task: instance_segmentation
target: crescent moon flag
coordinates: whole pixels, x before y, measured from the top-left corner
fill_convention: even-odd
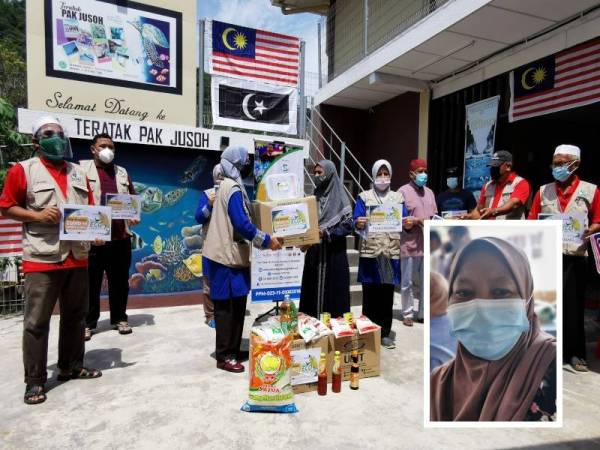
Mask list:
[[[293,134],[297,132],[296,125],[298,98],[298,92],[296,88],[229,78],[214,75],[211,79],[211,104],[213,124],[217,125],[280,133]]]
[[[236,25],[217,21],[210,21],[207,26],[211,28],[208,34],[212,38],[211,51],[209,59],[209,72],[231,77],[297,87],[298,83],[300,55],[300,40],[296,37]]]
[[[586,105],[600,101],[600,39],[594,39],[545,58],[535,61],[511,71],[509,79],[511,88],[511,98],[508,121],[512,122]]]

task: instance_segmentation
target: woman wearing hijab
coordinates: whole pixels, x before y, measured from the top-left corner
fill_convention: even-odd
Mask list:
[[[302,312],[314,317],[319,317],[322,312],[329,312],[332,317],[337,317],[350,310],[350,282],[349,267],[346,251],[346,236],[352,232],[352,210],[337,173],[334,163],[328,160],[323,160],[316,165],[314,171],[316,188],[314,192],[318,203],[319,226],[321,239],[321,243],[310,247],[307,252],[305,260],[299,309]]]
[[[379,160],[372,166],[372,174],[374,181],[372,189],[362,192],[357,199],[353,216],[357,233],[361,236],[358,281],[362,283],[363,301],[363,314],[381,327],[381,342],[383,346],[389,349],[395,348],[395,344],[390,336],[393,314],[394,286],[401,283],[400,262],[400,233],[369,233],[368,229],[367,208],[387,203],[402,204],[403,218],[408,215],[404,202],[403,195],[390,189],[392,171],[390,162],[384,160]]]
[[[204,190],[201,194],[195,214],[196,221],[202,225],[203,237],[205,238],[207,234],[213,207],[216,196],[216,192],[220,183],[223,179],[223,172],[221,164],[216,164],[213,169],[213,177],[214,187],[209,189]],[[203,294],[204,292],[203,306],[205,317],[205,323],[211,328],[215,328],[214,311],[214,304],[210,297],[209,281],[207,275],[203,273]],[[203,267],[205,267],[204,256],[203,258]]]
[[[542,331],[534,310],[533,281],[527,257],[521,250],[501,239],[490,237],[473,240],[462,249],[454,260],[449,279],[449,299],[448,314],[451,332],[459,342],[456,358],[431,372],[431,421],[513,421],[552,420],[556,410],[556,342],[554,337]]]
[[[456,338],[450,335],[450,328],[449,319],[447,314],[448,302],[448,281],[439,273],[431,270],[430,278],[430,371],[452,359],[456,355],[457,343]]]
[[[229,147],[222,153],[220,162],[224,177],[219,186],[212,209],[210,223],[203,247],[204,264],[203,271],[208,278],[211,298],[214,303],[214,313],[216,332],[216,350],[217,368],[231,372],[244,372],[244,366],[239,362],[241,358],[240,349],[246,306],[246,298],[250,290],[250,274],[249,270],[250,242],[257,248],[268,248],[275,250],[282,248],[279,240],[260,231],[250,220],[251,205],[241,179],[252,171],[247,150],[242,147]]]

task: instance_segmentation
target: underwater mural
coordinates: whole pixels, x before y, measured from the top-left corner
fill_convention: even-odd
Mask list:
[[[213,186],[212,167],[219,162],[219,152],[175,149],[117,143],[115,162],[127,169],[136,190],[142,200],[142,210],[141,223],[132,228],[132,259],[129,282],[131,295],[174,294],[202,289],[202,248],[203,242],[202,227],[196,223],[194,216],[201,191]],[[74,146],[75,160],[91,158],[86,142],[77,140]]]

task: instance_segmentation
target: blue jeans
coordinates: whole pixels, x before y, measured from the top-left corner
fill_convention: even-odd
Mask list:
[[[423,270],[423,256],[415,256],[411,257],[401,257],[401,287],[402,311],[404,318],[414,318],[419,320],[423,320],[423,279],[424,275]]]

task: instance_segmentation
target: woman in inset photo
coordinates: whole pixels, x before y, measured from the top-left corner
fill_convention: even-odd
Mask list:
[[[455,357],[432,372],[430,388],[430,421],[553,421],[556,413],[556,339],[542,330],[534,310],[533,281],[527,256],[518,248],[499,238],[487,237],[473,240],[459,251],[453,263],[449,278],[449,302],[447,313],[450,325],[450,332],[459,342]]]

